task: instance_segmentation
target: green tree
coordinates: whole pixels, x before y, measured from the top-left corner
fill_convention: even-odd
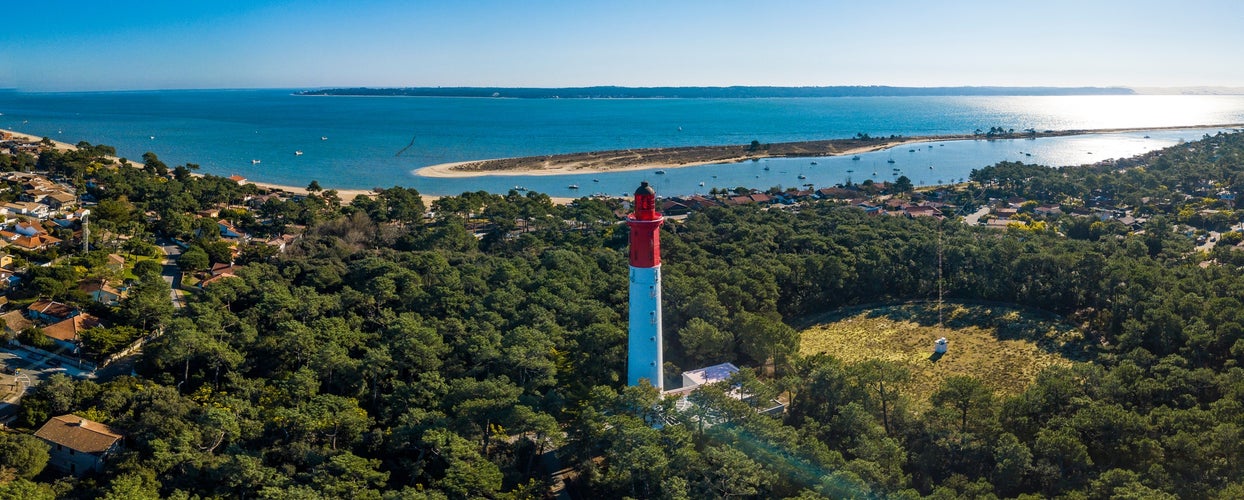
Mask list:
[[[731,359],[734,348],[734,338],[730,332],[720,330],[708,322],[697,317],[691,319],[682,329],[678,330],[677,338],[684,348],[687,357],[695,366],[699,366],[716,361],[725,361]]]
[[[958,414],[960,423],[959,428],[961,435],[965,436],[969,431],[969,422],[973,423],[976,429],[989,425],[994,407],[993,394],[981,381],[973,377],[956,375],[946,378],[940,388],[930,398],[931,403],[936,407],[946,407],[953,408]]]
[[[893,187],[893,191],[899,193],[906,193],[912,191],[914,187],[911,180],[907,176],[903,175],[897,178],[895,182]]]
[[[133,268],[134,274],[140,278],[144,276],[153,275],[159,276],[164,268],[160,263],[154,260],[141,260],[136,262]]]
[[[210,265],[210,258],[206,251],[201,247],[196,245],[191,247],[178,258],[178,264],[181,269],[188,272],[207,269]]]
[[[28,479],[35,478],[45,467],[49,458],[49,447],[44,441],[31,435],[5,433],[0,435],[0,467],[13,469],[19,477]]]

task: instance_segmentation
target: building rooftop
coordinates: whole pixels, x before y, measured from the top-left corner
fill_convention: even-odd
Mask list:
[[[694,382],[696,386],[728,380],[732,376],[740,369],[731,363],[724,363],[720,364],[684,372],[683,375],[684,380]]]
[[[102,453],[108,451],[115,443],[123,438],[120,434],[107,425],[82,418],[75,415],[70,414],[52,418],[35,432],[35,436],[52,443],[61,445],[83,453]]]

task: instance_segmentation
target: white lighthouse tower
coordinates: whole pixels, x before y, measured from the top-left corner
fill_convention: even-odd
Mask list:
[[[661,306],[661,286],[659,232],[665,218],[656,211],[654,191],[647,182],[643,182],[635,192],[634,212],[626,218],[630,233],[629,246],[630,278],[628,360],[628,384],[634,386],[645,380],[657,389],[663,389],[663,370]]]

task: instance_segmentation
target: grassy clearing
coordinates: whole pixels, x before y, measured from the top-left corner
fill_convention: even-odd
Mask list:
[[[943,326],[939,327],[936,305],[931,303],[908,304],[832,313],[813,319],[803,331],[800,352],[805,355],[827,353],[849,363],[878,359],[905,363],[913,376],[903,391],[915,401],[925,402],[946,377],[957,375],[969,375],[980,379],[1001,397],[1022,392],[1043,368],[1053,365],[1066,365],[1090,359],[1094,351],[1081,332],[1051,316],[1009,307],[956,304],[943,304]],[[934,340],[944,336],[950,341],[947,354],[938,358],[933,356]]]

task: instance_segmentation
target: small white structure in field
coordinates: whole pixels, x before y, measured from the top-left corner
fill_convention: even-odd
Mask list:
[[[948,342],[947,338],[943,337],[935,341],[935,354],[946,354],[948,347]]]

